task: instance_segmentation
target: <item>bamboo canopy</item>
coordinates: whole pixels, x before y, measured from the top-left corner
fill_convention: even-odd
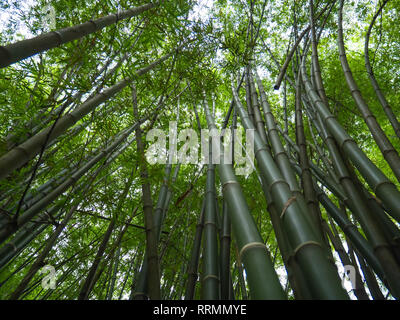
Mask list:
[[[35,0],[27,6],[19,2],[2,3],[0,41],[0,300],[396,300],[400,298],[400,149],[399,101],[400,33],[397,17],[400,6],[399,1],[306,1],[278,2],[270,0],[184,1],[109,1],[105,2],[60,0],[50,2]]]

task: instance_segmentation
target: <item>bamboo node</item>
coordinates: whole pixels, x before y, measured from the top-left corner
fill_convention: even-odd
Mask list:
[[[393,183],[387,180],[383,180],[385,181],[382,181],[378,183],[375,185],[373,190],[375,194],[376,194],[378,190],[381,185],[386,184],[393,185]]]
[[[205,221],[203,225],[204,227],[209,224],[214,226],[215,228],[216,226],[215,222],[209,221],[206,222]]]
[[[293,255],[296,256],[296,254],[297,254],[299,250],[308,245],[316,245],[322,248],[321,244],[315,241],[307,241],[301,244],[293,251]]]
[[[263,150],[268,152],[269,154],[269,149],[268,151],[267,147],[263,147],[265,146],[262,147],[255,151],[255,156],[257,156],[257,155],[260,151],[264,151]]]
[[[238,184],[238,182],[234,180],[230,180],[226,181],[224,184],[223,182],[222,189],[223,191],[225,187],[229,184]]]
[[[282,219],[288,208],[296,199],[296,196],[293,196],[289,198],[285,204],[282,210],[280,217]]]
[[[269,192],[272,192],[272,188],[276,185],[274,184],[282,183],[286,184],[289,187],[288,183],[285,180],[279,179],[275,181],[271,183],[271,184],[268,189]]]
[[[349,137],[349,138],[344,139],[340,145],[340,148],[343,149],[344,149],[345,144],[349,142],[351,142],[355,143],[353,139]]]
[[[202,280],[203,282],[209,278],[212,278],[218,280],[216,281],[220,281],[220,280],[216,275],[210,274],[211,275],[206,275]]]
[[[53,33],[57,35],[59,38],[60,43],[63,43],[63,38],[62,34],[58,31],[53,31]]]
[[[239,253],[239,259],[242,260],[242,257],[245,251],[252,248],[258,247],[266,249],[266,245],[264,243],[258,242],[252,242],[248,243],[242,247]]]

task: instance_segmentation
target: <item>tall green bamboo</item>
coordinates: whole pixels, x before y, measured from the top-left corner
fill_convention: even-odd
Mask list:
[[[323,299],[348,299],[346,293],[343,289],[335,266],[326,255],[326,251],[319,241],[307,219],[304,217],[296,198],[292,196],[291,192],[287,183],[283,178],[279,170],[271,156],[266,150],[258,132],[254,132],[254,139],[255,153],[260,170],[270,189],[272,197],[277,208],[281,212],[280,217],[282,220],[291,244],[294,248],[294,254],[298,261],[310,285],[313,296]],[[248,130],[254,130],[254,127],[243,108],[235,90],[232,91],[235,101],[235,106],[244,126]],[[233,82],[231,87],[234,89]]]
[[[240,250],[239,255],[244,264],[246,270],[247,278],[250,288],[250,292],[252,299],[286,299],[285,295],[274,269],[265,245],[263,242],[246,202],[242,191],[233,171],[232,165],[224,163],[223,155],[221,155],[220,163],[217,165],[220,179],[222,185],[224,198],[228,205],[231,220],[237,245]],[[215,123],[206,104],[204,104],[204,109],[209,129],[216,129]]]
[[[256,71],[255,73],[257,83],[261,98],[261,102],[265,118],[268,136],[270,142],[273,150],[276,162],[279,168],[293,195],[295,196],[304,216],[310,224],[314,224],[315,228],[312,229],[315,234],[320,240],[321,245],[324,245],[323,235],[315,221],[309,213],[307,206],[300,188],[290,164],[288,157],[282,144],[279,137],[276,125],[276,121],[273,115],[264,90],[262,82]],[[260,139],[263,139],[262,134]]]
[[[93,281],[95,277],[97,270],[107,246],[115,225],[116,220],[116,216],[114,214],[112,219],[111,219],[106,231],[104,234],[102,241],[99,247],[95,258],[91,266],[88,274],[81,288],[78,296],[78,300],[87,300],[91,291],[93,287]]]
[[[95,20],[91,20],[82,24],[46,33],[31,39],[24,40],[5,46],[0,46],[0,68],[3,68],[9,65],[27,58],[38,53],[46,51],[50,49],[80,38],[100,30],[107,26],[118,22],[119,21],[130,18],[155,7],[159,2],[155,3],[151,3],[137,7],[121,12],[103,17]]]

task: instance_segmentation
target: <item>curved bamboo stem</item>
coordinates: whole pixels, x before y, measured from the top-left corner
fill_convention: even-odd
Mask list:
[[[378,10],[373,17],[366,34],[365,39],[364,53],[365,61],[365,65],[371,84],[373,87],[379,101],[397,136],[400,138],[400,125],[391,107],[385,97],[376,79],[374,74],[370,63],[369,50],[369,42],[372,29],[377,18],[389,0],[384,0],[380,6]]]

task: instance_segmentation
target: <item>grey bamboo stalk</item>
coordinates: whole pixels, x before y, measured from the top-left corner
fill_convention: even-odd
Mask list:
[[[83,117],[89,113],[102,103],[106,101],[127,86],[131,82],[131,78],[125,78],[116,84],[91,98],[86,101],[72,112],[61,117],[54,126],[51,126],[43,130],[8,152],[0,158],[0,179],[4,179],[9,174],[22,165],[31,159],[39,153],[43,147],[44,143],[49,143],[62,134]],[[172,54],[172,52],[155,61],[146,67],[140,69],[135,72],[135,76],[140,76],[146,73],[155,67],[155,66],[169,58]]]
[[[225,164],[223,154],[218,165],[217,164],[220,180],[222,185],[224,198],[228,203],[230,215],[237,245],[240,250],[239,255],[244,264],[247,274],[247,279],[250,287],[250,291],[252,299],[286,299],[284,292],[280,284],[278,277],[273,268],[269,255],[260,235],[246,202],[242,191],[233,170],[232,165]],[[209,129],[217,129],[209,110],[205,108],[206,119],[208,124]]]
[[[355,81],[346,56],[343,36],[342,15],[344,0],[340,0],[340,4],[338,12],[338,45],[340,62],[344,73],[347,84],[351,92],[352,96],[360,111],[365,122],[370,130],[375,141],[381,151],[383,156],[389,165],[397,179],[400,183],[400,157],[398,153],[395,149],[377,121],[363,97],[358,86]]]
[[[373,87],[378,99],[398,138],[400,138],[400,125],[393,111],[381,89],[376,79],[373,71],[371,66],[369,54],[369,44],[371,32],[375,22],[377,18],[382,11],[385,5],[387,4],[388,0],[384,0],[377,11],[373,17],[366,34],[365,39],[364,55],[365,59],[365,65],[371,84]]]
[[[151,3],[130,9],[116,14],[112,14],[95,20],[91,20],[82,24],[46,33],[31,39],[24,40],[5,46],[0,46],[0,68],[6,67],[16,62],[20,61],[38,53],[43,52],[61,45],[68,42],[78,39],[102,29],[107,26],[118,22],[119,21],[130,18],[155,7],[159,2],[155,3]]]

